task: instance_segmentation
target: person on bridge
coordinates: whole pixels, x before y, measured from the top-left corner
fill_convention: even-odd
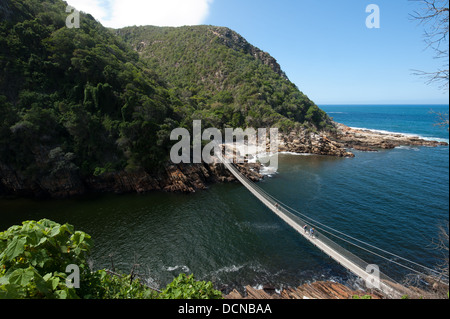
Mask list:
[[[313,228],[312,227],[310,231],[310,235],[313,239],[315,235],[315,229]]]
[[[306,235],[307,231],[308,225],[304,225],[304,226],[303,228]]]

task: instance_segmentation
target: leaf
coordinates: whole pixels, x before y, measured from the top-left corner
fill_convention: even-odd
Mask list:
[[[50,259],[46,250],[42,249],[33,254],[31,258],[29,258],[29,260],[32,266],[36,267],[43,268],[46,263],[51,261],[51,257]]]
[[[50,284],[48,281],[52,276],[51,272],[43,277],[42,277],[38,274],[36,274],[35,279],[36,288],[37,288],[39,292],[47,296],[51,293]]]
[[[1,259],[4,256],[10,261],[24,252],[25,248],[26,238],[22,237],[21,238],[17,237],[14,237],[13,239],[8,245],[6,249],[0,256]]]
[[[15,284],[24,287],[28,285],[32,280],[34,277],[34,272],[32,268],[27,268],[29,269],[18,269],[14,271],[8,276],[9,282],[11,284]]]
[[[56,289],[60,282],[60,278],[56,277],[54,278],[52,278],[50,282],[51,282],[52,288],[54,290]]]
[[[14,284],[6,284],[8,285],[0,286],[0,299],[21,299],[25,298],[26,294],[24,289],[18,285]]]
[[[64,290],[58,290],[60,291],[56,291],[55,294],[56,295],[58,299],[67,299],[67,292]]]
[[[48,239],[45,237],[41,238],[41,239],[38,244],[37,246],[44,244]]]
[[[53,238],[60,234],[61,230],[61,226],[58,225],[51,229],[51,231],[49,235],[49,237]]]
[[[47,274],[42,278],[46,281],[47,281],[54,275],[51,273],[47,273],[49,274]]]

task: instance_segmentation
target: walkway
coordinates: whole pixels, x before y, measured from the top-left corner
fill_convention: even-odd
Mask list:
[[[261,189],[254,183],[248,179],[232,164],[223,158],[221,154],[215,154],[225,166],[236,178],[240,182],[259,200],[267,207],[285,222],[294,229],[309,242],[315,246],[338,263],[368,283],[370,287],[375,287],[391,298],[400,298],[403,294],[391,286],[399,286],[392,279],[381,273],[378,275],[371,271],[376,269],[373,266],[348,251],[321,233],[316,230],[311,237],[309,230],[314,226],[306,222],[283,207],[283,205]],[[308,224],[307,232],[302,228]]]

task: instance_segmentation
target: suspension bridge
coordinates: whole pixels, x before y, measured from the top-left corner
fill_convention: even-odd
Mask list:
[[[327,234],[340,239],[372,254],[408,269],[413,273],[423,273],[392,259],[382,256],[381,253],[386,253],[398,260],[402,260],[420,267],[430,273],[436,272],[434,270],[381,249],[335,230],[302,214],[294,209],[286,205],[269,194],[256,184],[245,176],[227,159],[216,152],[216,156],[242,185],[246,187],[254,196],[281,219],[295,230],[309,242],[319,249],[328,256],[357,276],[365,281],[368,288],[374,288],[380,290],[389,298],[398,299],[408,293],[408,290],[387,275],[379,271],[378,267],[365,261],[341,246],[324,234]],[[352,242],[350,240],[356,241],[380,252],[380,254]],[[342,236],[346,236],[348,239],[343,238],[335,234],[336,232]],[[312,235],[310,229],[315,229]],[[445,279],[448,284],[448,276]]]

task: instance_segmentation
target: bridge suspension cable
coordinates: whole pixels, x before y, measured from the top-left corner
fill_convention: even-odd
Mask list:
[[[407,266],[399,263],[386,257],[376,253],[366,248],[360,246],[350,241],[336,235],[328,231],[321,227],[316,225],[320,225],[346,237],[368,246],[381,252],[385,253],[419,267],[420,267],[437,275],[439,275],[448,279],[448,276],[428,267],[415,262],[383,249],[375,246],[339,231],[316,220],[302,213],[279,200],[270,194],[260,187],[254,183],[255,188],[282,206],[286,207],[289,210],[298,214],[304,218],[311,221],[314,227],[334,237],[344,241],[354,246],[364,250],[372,254],[382,258],[390,262],[398,265],[408,269],[419,274],[425,275],[425,274]]]
[[[350,239],[389,255],[419,267],[432,273],[436,276],[444,277],[448,282],[448,276],[430,268],[410,260],[388,251],[375,246],[351,236],[326,225],[304,214],[284,203],[267,192],[240,172],[234,165],[230,165],[231,168],[243,178],[262,196],[271,202],[275,202],[275,205],[279,205],[295,216],[297,214],[309,221],[308,223],[315,228],[334,237],[350,244],[371,254],[386,260],[391,263],[395,264],[418,274],[426,276],[426,274],[408,266],[402,264],[385,256],[379,254],[367,248],[361,246],[347,239],[341,237],[323,228],[326,228]]]

